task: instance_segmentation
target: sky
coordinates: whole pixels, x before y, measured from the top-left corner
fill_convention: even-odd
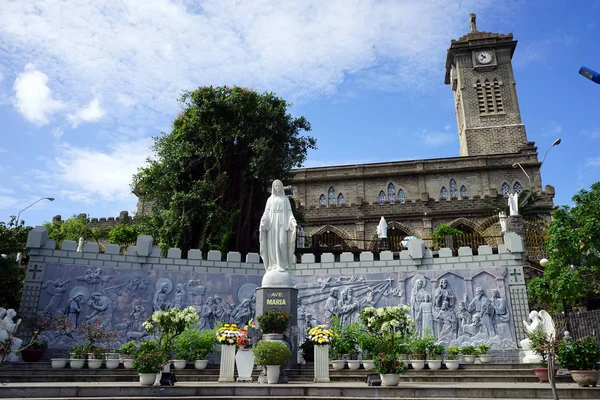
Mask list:
[[[469,13],[476,12],[478,30],[512,34],[519,42],[513,60],[521,112],[529,140],[537,142],[540,158],[557,137],[563,142],[550,150],[542,169],[543,185],[552,184],[556,190],[555,205],[570,205],[572,196],[600,179],[600,87],[577,73],[582,64],[600,72],[599,22],[600,0],[577,1],[475,0],[303,0],[291,1],[269,0],[0,0],[0,221],[5,221],[42,197],[54,197],[54,202],[42,200],[20,214],[27,225],[37,226],[57,215],[67,218],[80,212],[94,218],[117,216],[124,210],[133,214],[137,199],[130,191],[132,176],[151,154],[152,138],[170,131],[173,120],[182,107],[178,101],[182,91],[204,86],[236,85],[275,93],[292,103],[291,114],[308,118],[319,149],[309,152],[305,167],[458,156],[458,136],[451,88],[444,84],[445,54],[451,41],[469,32]]]

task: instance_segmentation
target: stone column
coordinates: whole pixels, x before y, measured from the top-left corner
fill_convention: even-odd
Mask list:
[[[329,372],[329,345],[315,345],[314,348],[315,357],[314,364],[314,383],[330,383]]]
[[[221,347],[221,353],[220,372],[218,382],[234,382],[235,351],[236,347],[235,345],[227,345],[223,344]]]

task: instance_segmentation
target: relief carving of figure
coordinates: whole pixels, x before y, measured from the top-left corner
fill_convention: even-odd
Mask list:
[[[352,322],[357,321],[356,317],[359,310],[359,306],[358,302],[354,297],[354,291],[351,287],[344,290],[341,294],[341,306],[339,307],[340,311],[339,310],[341,321],[343,326],[346,326]]]
[[[337,288],[333,288],[330,290],[330,294],[325,304],[325,311],[324,315],[327,325],[331,320],[333,316],[339,316],[338,294],[339,292]]]
[[[66,329],[67,333],[68,333],[74,330],[78,327],[79,320],[79,316],[82,310],[82,305],[87,299],[87,295],[80,291],[78,291],[72,295],[70,299],[68,299],[66,309],[65,307],[64,313],[70,326]]]
[[[129,321],[127,329],[127,340],[137,340],[149,334],[142,325],[145,320],[145,308],[141,305],[136,305],[133,310],[129,315]]]
[[[506,300],[500,297],[500,293],[498,289],[492,289],[492,303],[495,309],[494,320],[493,320],[496,333],[503,338],[511,338],[509,323],[510,318],[509,309]]]
[[[495,309],[491,299],[488,298],[483,302],[482,307],[481,322],[485,325],[488,332],[490,336],[495,336],[496,332],[494,323],[495,313]]]
[[[413,285],[411,293],[410,306],[411,306],[412,314],[415,324],[415,332],[418,337],[422,337],[422,322],[420,310],[420,306],[423,301],[424,297],[427,293],[424,288],[425,286],[425,282],[423,278],[415,276],[413,279]],[[431,333],[433,334],[433,329]]]
[[[436,289],[435,296],[434,304],[436,309],[441,309],[443,302],[448,302],[448,309],[453,310],[456,300],[456,298],[452,290],[449,286],[448,279],[442,278],[439,282],[438,288]]]
[[[60,279],[53,281],[48,281],[41,287],[46,289],[48,293],[52,296],[47,306],[43,310],[45,314],[54,314],[59,308],[63,298],[64,293],[67,291],[67,285],[70,281],[70,279],[63,281]]]
[[[184,290],[183,284],[177,284],[176,287],[176,292],[175,292],[173,308],[179,309],[183,309],[184,308],[185,300],[185,296],[186,294]]]
[[[248,323],[253,316],[252,303],[252,299],[245,299],[241,304],[234,308],[233,313],[232,311],[231,318],[232,322],[238,324],[238,326],[243,327],[248,324]]]
[[[421,322],[421,326],[417,329],[415,324],[415,330],[419,332],[419,336],[421,337],[427,334],[434,335],[433,324],[434,319],[433,316],[433,305],[431,301],[431,295],[426,292],[423,296],[423,301],[420,303],[418,317]]]
[[[464,334],[464,327],[471,323],[471,314],[467,311],[464,300],[458,303],[458,310],[456,315],[457,323],[457,336]]]
[[[155,293],[153,300],[153,307],[154,311],[167,310],[170,306],[167,301],[167,296],[172,290],[172,284],[170,280],[166,278],[162,278],[157,281],[156,287],[157,291]]]
[[[91,295],[88,305],[92,307],[93,311],[86,318],[87,322],[92,322],[97,319],[100,321],[100,325],[106,328],[110,327],[112,323],[113,309],[113,305],[111,299],[107,296],[98,292],[96,292]]]
[[[208,297],[205,304],[202,307],[200,316],[199,321],[199,329],[203,330],[212,329],[215,327],[216,323],[216,317],[215,319],[213,304],[214,302],[212,297]]]
[[[308,310],[304,304],[304,300],[300,297],[298,297],[297,316],[297,323],[298,329],[300,333],[299,338],[299,343],[302,344],[307,334],[308,330],[305,325],[305,317]]]
[[[450,310],[448,302],[444,301],[442,304],[441,310],[437,313],[436,318],[439,322],[440,326],[440,330],[438,338],[438,342],[440,342],[446,345],[450,344],[455,338],[457,322],[455,313],[451,310]]]
[[[274,180],[272,184],[272,191],[260,222],[260,254],[263,260],[265,271],[274,270],[281,272],[289,271],[291,265],[295,264],[295,256],[296,230],[297,224],[292,212],[290,201],[285,195],[282,182],[279,180]]]

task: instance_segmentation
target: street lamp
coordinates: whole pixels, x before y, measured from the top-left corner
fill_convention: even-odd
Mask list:
[[[538,176],[542,175],[539,173],[548,153],[549,152],[551,148],[560,144],[562,139],[558,138],[552,143],[546,151],[542,160],[539,168],[538,173],[539,174],[534,177],[533,182],[532,181],[529,174],[527,173],[520,163],[513,163],[512,166],[514,168],[520,167],[520,168],[527,178],[529,183],[530,189],[532,191],[534,190],[534,186],[536,182]]]
[[[600,84],[600,74],[586,67],[582,66],[579,71],[579,75],[580,74],[586,78],[598,84]]]
[[[16,223],[15,227],[18,227],[20,216],[20,214],[24,211],[28,209],[37,203],[43,200],[47,200],[52,201],[56,200],[52,197],[44,197],[39,199],[20,211],[19,212],[17,216]]]

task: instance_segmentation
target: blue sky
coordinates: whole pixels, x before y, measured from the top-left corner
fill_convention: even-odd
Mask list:
[[[311,151],[305,166],[314,166],[458,156],[458,139],[451,89],[443,83],[445,54],[451,40],[469,31],[469,12],[476,12],[479,30],[513,34],[519,42],[513,60],[522,115],[529,139],[537,143],[542,154],[558,136],[563,142],[550,151],[542,170],[543,184],[556,186],[555,204],[569,204],[574,193],[600,179],[600,87],[576,73],[583,64],[600,72],[599,22],[600,0],[591,1],[377,0],[301,0],[287,3],[276,0],[149,0],[118,0],[102,2],[95,0],[0,0],[0,222],[42,197],[55,197],[55,202],[42,201],[21,214],[28,225],[38,225],[58,214],[64,218],[84,212],[91,217],[116,217],[121,210],[135,211],[136,197],[128,190],[131,177],[150,154],[151,137],[170,130],[171,121],[180,109],[177,100],[182,90],[204,85],[241,85],[261,91],[272,91],[293,103],[292,114],[304,116],[311,122],[319,150]]]

